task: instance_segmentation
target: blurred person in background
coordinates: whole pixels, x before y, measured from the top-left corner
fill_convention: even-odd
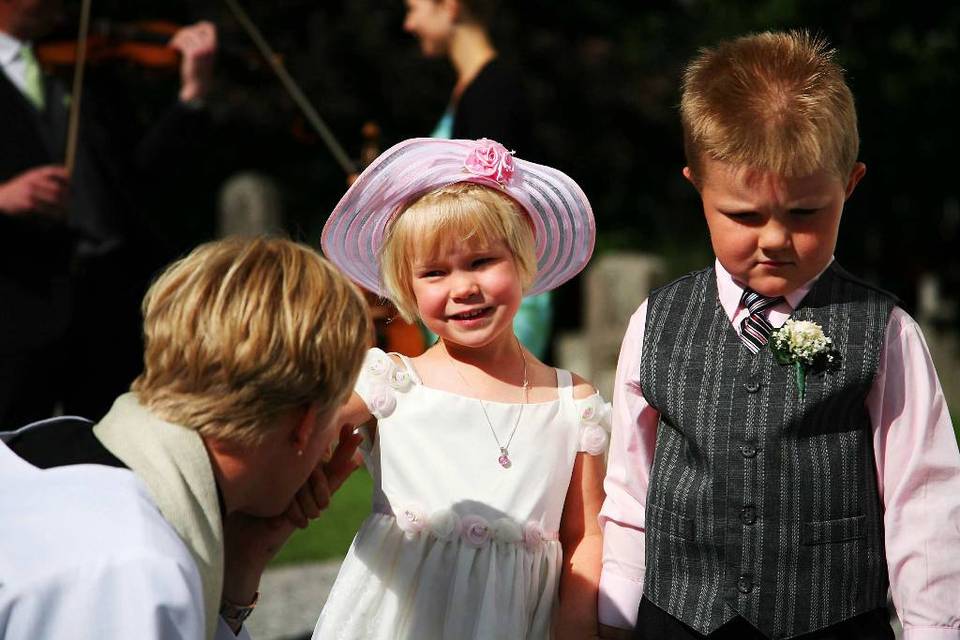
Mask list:
[[[499,3],[495,0],[405,0],[406,6],[404,29],[417,38],[423,55],[430,58],[446,57],[457,73],[457,81],[452,91],[448,105],[430,136],[438,138],[470,139],[491,138],[526,158],[536,159],[530,134],[533,119],[521,73],[499,54],[489,33]],[[537,357],[542,359],[548,356],[552,321],[551,292],[525,297],[514,320],[514,329],[521,342]],[[431,333],[428,337],[430,344],[437,339]]]
[[[64,165],[70,95],[61,82],[41,70],[37,43],[63,19],[61,0],[0,0],[0,160],[0,374],[0,429],[51,416],[56,410],[98,419],[141,368],[139,301],[153,270],[161,263],[151,248],[151,240],[138,217],[130,163],[113,142],[109,122],[97,119],[95,97],[84,94],[75,167],[71,176]],[[144,144],[167,145],[177,138],[171,132],[195,129],[207,123],[202,104],[209,88],[217,45],[214,25],[204,22],[181,28],[168,43],[181,54],[179,91],[176,102],[156,124]]]

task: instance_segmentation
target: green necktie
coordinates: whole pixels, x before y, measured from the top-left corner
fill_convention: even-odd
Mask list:
[[[32,104],[43,112],[45,105],[44,89],[42,73],[37,59],[31,47],[26,44],[20,48],[20,53],[25,65],[24,83],[25,81],[25,94]]]

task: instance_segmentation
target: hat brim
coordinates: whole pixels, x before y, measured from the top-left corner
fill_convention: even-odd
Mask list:
[[[503,184],[471,173],[465,169],[465,160],[478,141],[417,138],[398,143],[384,152],[360,174],[333,210],[323,229],[321,243],[323,253],[349,277],[363,287],[383,297],[387,297],[380,273],[380,256],[386,231],[392,217],[422,195],[450,184],[472,182],[498,189],[513,199],[531,219],[536,245],[537,275],[525,295],[538,294],[558,287],[581,271],[592,256],[595,239],[595,222],[590,202],[575,181],[561,171],[514,157],[514,170],[510,179]]]

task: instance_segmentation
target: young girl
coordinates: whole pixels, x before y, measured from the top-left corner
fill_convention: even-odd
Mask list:
[[[603,456],[607,444],[608,406],[586,381],[545,365],[520,346],[511,324],[522,297],[558,286],[579,272],[592,254],[595,227],[590,206],[580,187],[560,171],[513,158],[503,146],[491,141],[413,139],[390,148],[362,173],[333,211],[321,239],[325,254],[363,287],[389,297],[406,318],[419,317],[440,339],[416,359],[371,350],[342,420],[359,426],[374,416],[377,427],[366,432],[365,460],[375,482],[373,512],[358,532],[318,622],[313,638],[403,638],[434,639],[586,637],[596,635],[596,592],[602,546],[596,517],[602,500]]]

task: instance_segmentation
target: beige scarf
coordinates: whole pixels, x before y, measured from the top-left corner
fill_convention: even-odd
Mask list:
[[[216,631],[223,583],[223,527],[214,477],[208,454],[197,431],[161,420],[139,404],[136,394],[128,393],[119,397],[105,417],[94,428],[95,435],[107,449],[128,466],[147,486],[163,517],[172,525],[188,548],[196,564],[202,580],[206,626],[206,639],[212,640]]]

